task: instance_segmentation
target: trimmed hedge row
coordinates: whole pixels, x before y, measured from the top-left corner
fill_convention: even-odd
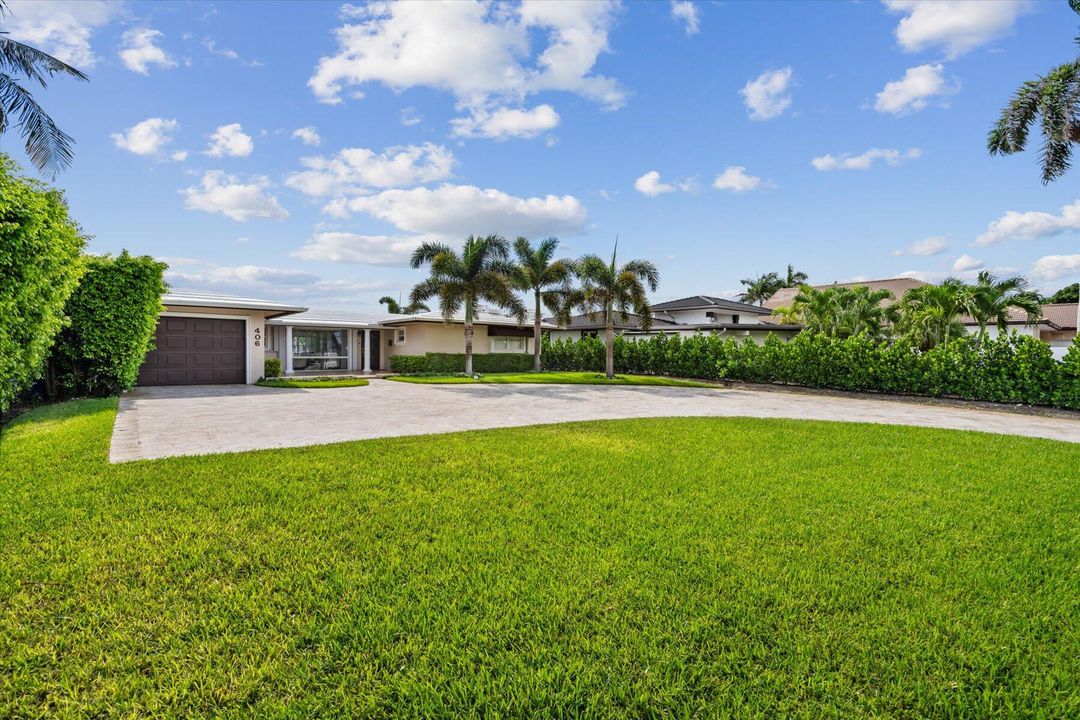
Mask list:
[[[938,397],[950,397],[1002,403],[1018,403],[1080,409],[1080,340],[1074,342],[1063,362],[1055,360],[1048,344],[1028,336],[1014,335],[991,339],[966,336],[924,352],[906,341],[882,342],[863,335],[839,340],[820,334],[801,333],[788,343],[771,334],[763,345],[713,335],[661,336],[635,341],[617,337],[613,352],[616,372],[799,385],[808,387]],[[574,341],[545,341],[542,358],[546,370],[604,371],[604,342],[596,337]]]
[[[427,353],[423,355],[394,355],[390,357],[390,369],[395,372],[405,374],[451,374],[464,372],[465,364],[465,353]],[[473,369],[475,373],[506,373],[531,371],[533,366],[533,353],[473,353]]]

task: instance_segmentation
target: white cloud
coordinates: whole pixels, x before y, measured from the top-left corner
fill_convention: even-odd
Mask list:
[[[111,137],[117,147],[135,154],[143,156],[151,156],[156,155],[167,145],[172,141],[172,134],[180,127],[176,119],[149,118],[134,125],[122,133],[113,133]]]
[[[691,36],[700,32],[700,21],[697,10],[697,6],[689,0],[671,0],[671,13],[673,18],[683,23],[685,32],[687,36]]]
[[[874,107],[878,112],[902,115],[927,108],[930,98],[950,95],[958,91],[959,86],[957,82],[950,83],[946,81],[944,74],[944,66],[940,64],[924,64],[907,70],[901,79],[888,82],[882,91],[877,94]]]
[[[943,237],[937,236],[933,236],[920,240],[914,241],[902,250],[895,250],[892,254],[896,256],[904,255],[927,256],[931,256],[939,254],[945,251],[948,247],[948,241]]]
[[[916,52],[932,47],[940,47],[952,59],[1006,34],[1012,27],[1018,17],[1030,7],[1028,0],[938,0],[934,2],[925,2],[918,0],[883,0],[889,11],[905,15],[898,24],[895,33],[899,45],[907,52]]]
[[[774,118],[782,114],[793,102],[789,91],[792,84],[793,70],[790,66],[777,70],[765,71],[755,79],[748,82],[740,91],[745,104],[750,112],[750,118],[754,120],[766,120]]]
[[[308,84],[318,99],[326,103],[339,103],[344,89],[379,82],[397,91],[413,87],[429,87],[454,93],[461,107],[472,109],[523,102],[529,95],[545,91],[567,91],[596,101],[611,109],[624,105],[627,93],[614,80],[591,72],[600,54],[608,51],[608,33],[619,5],[615,2],[548,2],[544,0],[526,0],[517,6],[470,1],[447,3],[409,2],[374,2],[362,7],[344,6],[345,23],[335,31],[339,51],[321,59]],[[539,56],[532,52],[536,39],[541,39]]]
[[[332,157],[317,156],[303,158],[300,163],[309,169],[289,175],[285,181],[286,185],[314,197],[360,193],[371,187],[382,188],[406,186],[434,182],[451,178],[456,160],[452,152],[443,146],[426,143],[422,145],[401,146],[388,148],[381,153],[365,148],[345,148]]]
[[[101,0],[10,0],[7,5],[11,13],[4,18],[4,29],[13,39],[25,42],[83,70],[91,68],[98,60],[91,47],[91,36],[96,29],[107,24],[121,12],[122,5]]]
[[[177,66],[177,62],[154,43],[164,36],[161,32],[151,28],[134,28],[123,33],[121,49],[119,55],[123,63],[128,69],[141,74],[148,75],[150,66],[155,65],[165,68],[172,68]]]
[[[923,153],[917,148],[911,148],[904,152],[894,149],[883,149],[873,148],[857,156],[846,153],[836,156],[829,154],[811,159],[811,163],[818,171],[851,170],[869,170],[877,160],[882,160],[890,166],[896,166],[907,160],[918,159]]]
[[[955,260],[952,266],[952,271],[961,273],[981,269],[985,266],[983,262],[967,254],[963,254]]]
[[[241,57],[239,53],[232,49],[227,47],[219,47],[214,39],[209,37],[204,37],[202,41],[203,46],[212,54],[220,56],[238,62],[243,65],[250,67],[259,67],[264,66],[262,62],[256,59],[246,59]]]
[[[763,186],[763,182],[761,178],[755,176],[747,175],[743,166],[729,166],[721,173],[717,175],[713,183],[714,188],[720,190],[728,190],[736,192],[742,192],[756,189]]]
[[[406,266],[413,251],[426,239],[442,239],[437,237],[420,235],[408,236],[363,235],[347,232],[320,232],[308,240],[306,244],[293,253],[294,256],[307,260],[354,263],[384,266]]]
[[[303,144],[311,146],[317,146],[321,145],[322,140],[316,129],[312,126],[306,126],[293,130],[292,137],[300,140]]]
[[[499,140],[505,140],[511,138],[532,138],[557,126],[560,121],[560,117],[551,105],[544,104],[531,109],[499,108],[492,111],[477,109],[472,112],[471,116],[452,120],[453,135],[461,137],[483,137]]]
[[[276,198],[266,192],[269,185],[267,178],[256,176],[247,183],[243,183],[235,177],[220,171],[208,171],[203,175],[200,187],[190,187],[182,191],[186,198],[186,207],[193,210],[198,210],[214,214],[221,214],[241,223],[251,219],[270,219],[283,220],[289,217],[289,213],[279,204]]]
[[[637,191],[649,197],[655,197],[661,194],[673,192],[676,188],[673,185],[661,182],[659,171],[652,170],[647,172],[635,180],[634,186]]]
[[[1000,218],[990,223],[986,231],[976,239],[975,244],[982,246],[992,245],[1012,239],[1029,240],[1059,235],[1067,232],[1080,230],[1080,199],[1073,203],[1062,207],[1060,215],[1054,215],[1044,212],[1033,211],[1025,212],[1008,211]]]
[[[1039,280],[1053,280],[1068,276],[1080,275],[1080,254],[1073,254],[1069,255],[1050,255],[1039,258],[1034,264],[1031,275]]]
[[[176,151],[171,154],[171,159],[175,161],[180,162],[186,161],[189,155],[189,152],[185,150]]]
[[[362,281],[348,278],[325,279],[315,274],[300,270],[254,265],[224,266],[210,261],[190,258],[161,257],[170,266],[166,273],[166,279],[173,287],[194,290],[243,293],[258,293],[260,297],[292,300],[306,303],[315,302],[327,303],[355,301],[360,292],[387,288],[389,284],[386,280]]]
[[[252,137],[243,132],[240,123],[234,123],[221,126],[210,136],[211,143],[205,153],[212,157],[221,157],[225,156],[238,157],[244,157],[250,155],[254,147]]]
[[[483,189],[468,185],[445,184],[435,188],[392,189],[373,195],[342,199],[328,205],[324,210],[331,214],[344,217],[351,213],[364,213],[389,223],[405,233],[430,234],[459,239],[469,234],[500,234],[508,237],[571,234],[579,233],[585,225],[587,213],[580,201],[572,196],[517,197],[495,189]]]
[[[410,127],[419,124],[423,121],[423,116],[418,113],[413,107],[406,107],[401,110],[400,115],[400,121],[403,126]]]

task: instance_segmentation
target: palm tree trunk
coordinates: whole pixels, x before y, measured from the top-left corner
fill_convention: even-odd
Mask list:
[[[474,333],[473,320],[473,310],[471,298],[466,300],[464,334],[465,342],[465,374],[471,376],[473,373],[473,337]]]
[[[606,361],[605,365],[606,377],[610,379],[614,377],[614,361],[613,354],[614,336],[613,315],[612,308],[608,306],[606,314]]]
[[[535,293],[534,337],[534,361],[533,366],[534,372],[541,372],[541,296],[538,289]]]

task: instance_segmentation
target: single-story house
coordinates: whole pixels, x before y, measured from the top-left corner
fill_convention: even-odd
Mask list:
[[[1042,304],[1042,316],[1037,323],[1029,323],[1025,312],[1015,308],[1010,308],[1008,316],[1008,330],[1017,334],[1030,336],[1048,343],[1055,358],[1062,359],[1077,335],[1077,321],[1078,303],[1073,303]],[[978,332],[978,324],[970,317],[961,318],[967,332],[972,334]],[[998,331],[996,324],[991,324],[985,330],[990,337],[997,337]]]
[[[166,294],[155,335],[155,349],[149,352],[139,372],[138,385],[177,385],[253,383],[264,375],[264,362],[269,356],[281,359],[285,374],[322,374],[328,372],[368,372],[388,369],[391,355],[422,355],[428,352],[464,353],[463,318],[458,317],[448,326],[439,313],[404,315],[310,310],[304,307],[279,302],[206,293],[177,291]],[[474,317],[474,353],[506,352],[533,353],[532,320],[520,325],[515,318],[482,311]]]
[[[630,314],[625,321],[616,313],[614,323],[615,332],[627,338],[642,339],[661,334],[691,336],[698,333],[717,334],[738,339],[749,338],[762,344],[770,333],[785,339],[792,337],[802,328],[796,325],[785,325],[770,321],[771,309],[707,295],[697,295],[652,305],[652,328],[646,332],[642,327],[641,316]],[[552,339],[579,339],[585,337],[603,337],[606,327],[603,313],[574,315],[569,323],[549,332]],[[546,322],[554,321],[550,317]]]

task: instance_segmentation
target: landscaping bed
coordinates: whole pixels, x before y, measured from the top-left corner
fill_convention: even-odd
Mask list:
[[[527,384],[545,384],[634,385],[645,386],[716,388],[718,384],[686,379],[641,375],[617,375],[613,378],[607,378],[603,373],[581,372],[525,372],[523,373],[507,373],[479,374],[472,376],[461,374],[429,375],[397,375],[386,378],[394,381],[421,384],[471,384],[475,383],[504,384],[522,383]]]
[[[370,383],[367,378],[345,377],[278,378],[261,378],[256,384],[263,387],[300,389],[319,388],[333,388],[366,386]]]

